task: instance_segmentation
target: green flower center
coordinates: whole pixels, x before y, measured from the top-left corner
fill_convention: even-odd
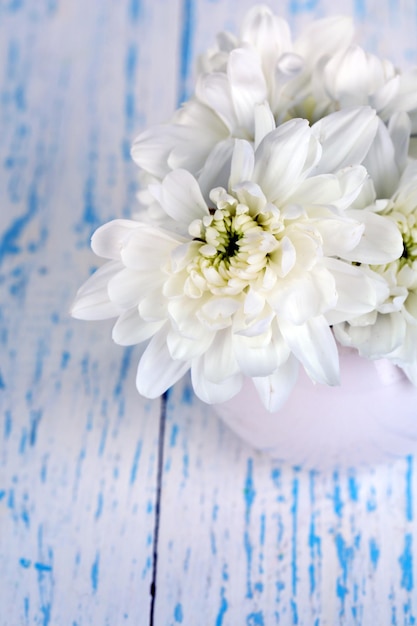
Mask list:
[[[188,272],[198,281],[200,288],[203,286],[199,279],[204,279],[203,291],[208,290],[215,294],[239,293],[260,276],[268,265],[269,256],[279,245],[278,235],[283,229],[282,221],[274,219],[269,213],[260,213],[253,215],[249,207],[237,202],[231,202],[220,208],[209,209],[210,215],[205,216],[202,220],[197,220],[190,226],[190,233],[196,241],[201,242],[198,254],[188,268]]]

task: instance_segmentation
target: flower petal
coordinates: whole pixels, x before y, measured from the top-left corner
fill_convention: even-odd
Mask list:
[[[323,316],[319,316],[308,320],[303,325],[295,325],[282,319],[279,320],[279,325],[282,335],[297,358],[303,365],[307,373],[311,379],[317,382],[336,386],[339,382],[339,364],[337,346],[330,328],[327,322]]]
[[[140,316],[137,308],[133,308],[121,314],[113,328],[112,337],[116,344],[127,346],[141,343],[151,337],[161,329],[165,322],[164,321],[152,322],[144,321]]]
[[[123,269],[123,265],[117,261],[112,261],[106,263],[93,274],[79,289],[71,309],[71,314],[74,318],[86,320],[100,320],[115,317],[121,313],[123,309],[110,300],[108,293],[108,282]]]
[[[141,358],[137,369],[136,384],[138,390],[140,394],[148,398],[156,398],[162,394],[175,383],[189,370],[190,366],[189,362],[176,361],[171,358],[167,345],[166,339],[167,335],[167,328],[165,327],[153,336]]]
[[[159,271],[168,260],[172,251],[177,247],[183,244],[184,239],[179,237],[160,228],[151,226],[147,224],[139,223],[139,228],[132,232],[130,236],[121,249],[120,255],[125,266],[133,270],[150,272]]]
[[[230,53],[227,70],[227,72],[230,83],[231,94],[236,115],[238,127],[245,128],[253,139],[255,129],[254,124],[254,109],[255,105],[260,104],[266,100],[267,96],[267,87],[264,75],[262,69],[259,56],[254,50],[249,48],[237,48]]]
[[[343,257],[348,260],[361,263],[374,264],[384,264],[398,259],[403,254],[403,242],[401,234],[396,224],[389,218],[375,213],[369,210],[360,210],[350,209],[345,212],[347,216],[362,223],[365,227],[364,233],[356,247],[350,251],[349,250],[343,251]]]
[[[372,179],[376,192],[378,198],[389,198],[395,191],[399,181],[400,173],[396,160],[396,154],[393,143],[388,130],[382,121],[378,118],[378,129],[374,140],[363,163]]]
[[[270,8],[264,5],[254,5],[246,14],[241,27],[241,38],[243,42],[247,42],[257,49],[266,66],[265,69],[270,68],[281,55],[292,48],[291,35],[288,23],[283,19],[273,14]]]
[[[261,400],[265,407],[271,412],[276,412],[284,405],[294,387],[298,377],[299,366],[297,360],[291,355],[284,364],[283,364],[267,377],[253,377],[253,381]]]
[[[344,329],[349,335],[350,345],[358,349],[361,356],[374,359],[383,358],[389,355],[397,348],[403,344],[406,331],[406,325],[403,316],[399,313],[393,313],[391,314],[378,314],[376,322],[369,326],[344,325]],[[336,325],[335,330],[336,337],[338,335],[338,328]]]
[[[204,358],[202,357],[193,361],[191,369],[191,376],[193,388],[197,396],[203,401],[209,404],[213,404],[225,402],[237,394],[241,389],[243,381],[243,375],[238,373],[216,383],[212,381],[208,380],[204,372]]]
[[[311,65],[316,63],[318,59],[332,56],[340,49],[348,46],[351,42],[354,35],[354,28],[352,18],[344,16],[333,16],[313,21],[308,24],[294,44],[294,50],[303,57]]]
[[[350,109],[344,109],[328,115],[313,125],[311,129],[312,133],[321,143],[323,150],[320,161],[314,170],[314,174],[323,174],[333,173],[343,168],[361,164],[369,150],[377,132],[378,122],[375,111],[369,107],[358,107]]]
[[[195,219],[200,219],[204,216],[209,214],[207,206],[197,182],[193,175],[189,171],[178,169],[165,176],[162,185],[162,205],[168,215],[175,220],[187,226]]]
[[[97,229],[94,233],[91,240],[91,245],[92,249],[97,256],[110,259],[120,259],[120,251],[122,247],[129,238],[133,231],[141,227],[141,223],[136,221],[123,219],[118,219],[106,223]]]
[[[209,202],[209,195],[211,190],[216,187],[220,187],[227,188],[230,175],[232,156],[235,143],[234,139],[228,138],[216,144],[212,150],[208,155],[205,163],[198,177],[198,183],[202,194],[206,201]]]
[[[280,201],[287,195],[299,179],[304,177],[311,166],[319,158],[321,149],[318,143],[312,136],[307,120],[298,119],[287,122],[268,134],[260,144],[255,153],[255,165],[253,177],[253,181],[258,183],[270,202]]]
[[[239,367],[234,354],[233,348],[232,335],[229,327],[216,333],[210,345],[202,358],[203,368],[203,373],[206,380],[217,384],[228,378],[239,373]]]
[[[251,377],[255,376],[259,377],[268,376],[277,368],[278,362],[277,354],[270,330],[263,336],[250,337],[237,334],[233,336],[233,350],[241,371],[245,375]]]
[[[256,150],[260,143],[266,135],[270,132],[275,129],[276,126],[274,117],[269,104],[266,102],[262,104],[255,105],[254,109],[255,129],[254,143],[254,147]]]
[[[230,133],[237,125],[237,121],[232,99],[229,80],[225,73],[214,72],[214,73],[202,75],[197,80],[195,92],[198,99],[208,106],[213,109],[225,125]]]
[[[236,140],[233,152],[231,166],[231,170],[229,182],[229,189],[234,189],[237,184],[251,180],[253,172],[255,159],[254,156],[254,152],[252,146],[246,140]]]
[[[131,270],[130,268],[125,268],[110,279],[108,283],[108,292],[110,300],[124,309],[129,309],[138,305],[139,301],[150,291],[155,289],[162,281],[164,277],[160,271],[148,272]]]
[[[337,302],[334,307],[326,313],[326,318],[329,324],[333,325],[365,314],[372,311],[389,296],[389,289],[385,280],[380,276],[374,272],[367,270],[362,266],[355,266],[337,259],[325,259],[326,267],[330,270],[335,283],[338,296]]]

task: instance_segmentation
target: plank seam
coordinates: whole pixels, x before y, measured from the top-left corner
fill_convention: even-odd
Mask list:
[[[156,584],[158,564],[158,547],[159,537],[160,517],[162,490],[162,480],[164,456],[164,448],[166,424],[166,419],[168,395],[168,391],[161,397],[161,406],[159,430],[158,441],[158,455],[157,478],[156,490],[155,513],[154,538],[153,545],[153,557],[152,580],[150,588],[151,601],[150,606],[150,626],[154,626],[154,622],[155,604],[157,588]]]

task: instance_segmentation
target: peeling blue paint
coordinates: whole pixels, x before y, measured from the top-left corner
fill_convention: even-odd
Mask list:
[[[316,532],[316,512],[313,510],[311,514],[309,529],[308,544],[309,544],[310,556],[311,562],[308,569],[310,586],[310,596],[316,591],[316,560],[319,564],[321,560],[321,537]],[[310,500],[313,507],[315,503],[315,472],[310,472]]]
[[[191,73],[192,59],[192,38],[194,30],[194,0],[183,0],[182,11],[182,29],[181,38],[180,61],[179,89],[178,91],[177,104],[179,105],[187,100],[189,93],[188,84],[188,80]]]
[[[210,543],[211,551],[214,557],[216,555],[217,551],[215,535],[211,530],[210,535]]]
[[[179,430],[178,426],[177,424],[173,424],[171,429],[170,442],[170,447],[175,447],[175,446],[177,442],[177,438]]]
[[[24,454],[26,450],[26,446],[28,438],[28,434],[27,430],[24,426],[22,429],[19,446],[19,454],[22,455]]]
[[[247,462],[247,470],[244,490],[245,510],[245,520],[248,525],[250,521],[251,510],[256,494],[254,487],[253,478],[253,459],[249,458]]]
[[[295,597],[297,593],[298,568],[297,563],[297,537],[298,525],[297,521],[298,515],[299,479],[295,477],[292,482],[292,499],[291,512],[292,526],[291,549],[291,570],[292,592],[293,597]]]
[[[297,625],[299,623],[298,616],[298,610],[297,603],[293,600],[295,599],[291,599],[290,604],[292,616],[292,623],[293,625]]]
[[[266,522],[266,517],[265,513],[262,513],[260,517],[260,545],[262,548],[265,544],[265,540]]]
[[[97,499],[97,504],[96,511],[94,517],[95,521],[97,521],[101,516],[103,508],[103,496],[102,492],[99,492]]]
[[[182,400],[182,403],[188,406],[192,405],[194,401],[194,392],[192,386],[189,384],[185,384],[183,388],[181,402]]]
[[[45,358],[49,355],[50,349],[49,345],[45,339],[41,338],[38,343],[36,353],[35,370],[33,379],[34,385],[38,384],[41,381],[42,377]]]
[[[413,519],[413,501],[412,488],[413,466],[413,456],[408,456],[406,460],[406,472],[405,503],[405,507],[406,519],[411,522]]]
[[[377,567],[380,555],[380,549],[375,539],[371,538],[369,541],[369,553],[372,565],[375,570]]]
[[[412,591],[414,585],[413,576],[413,538],[411,533],[407,533],[404,538],[404,549],[402,554],[398,559],[401,569],[401,587],[408,591],[408,592]]]
[[[69,363],[71,356],[70,352],[66,351],[63,351],[61,355],[61,362],[60,366],[62,370],[65,370],[67,367]]]
[[[347,583],[349,567],[353,557],[353,548],[347,546],[343,536],[338,532],[335,537],[335,541],[338,559],[341,570],[341,576],[338,577],[336,585],[336,592],[341,602],[340,616],[343,616],[345,611],[345,598],[348,591]]]
[[[109,426],[109,419],[106,417],[102,428],[101,433],[98,451],[98,456],[102,458],[105,448],[108,434]]]
[[[244,547],[246,555],[247,574],[246,577],[246,597],[250,599],[253,597],[251,578],[252,558],[253,550],[248,530],[245,530],[244,537]]]
[[[291,14],[295,15],[306,12],[312,12],[317,6],[319,0],[291,0],[289,6],[289,10]]]
[[[366,0],[355,0],[354,5],[354,11],[355,17],[359,20],[364,20],[367,14]]]
[[[34,446],[36,443],[38,428],[40,422],[42,418],[43,414],[42,410],[30,410],[30,425],[29,442],[31,446]]]
[[[30,517],[29,512],[25,509],[24,508],[21,512],[21,519],[27,529],[30,527]]]
[[[377,508],[377,503],[376,492],[374,487],[372,487],[370,491],[370,495],[367,501],[366,506],[367,512],[372,512],[376,510]]]
[[[12,427],[13,423],[12,414],[10,410],[6,410],[5,412],[4,421],[4,436],[5,440],[9,439],[10,436],[12,431]]]
[[[47,454],[43,456],[41,468],[40,471],[40,478],[42,483],[44,484],[46,483],[47,475],[47,466],[49,455]]]
[[[21,252],[21,245],[19,241],[27,227],[37,213],[39,202],[37,192],[35,188],[31,188],[28,195],[27,204],[27,212],[19,217],[15,218],[4,234],[0,239],[0,266],[5,257],[11,255],[15,255]]]
[[[15,503],[15,497],[14,490],[12,489],[9,490],[7,505],[10,510],[14,509]]]
[[[137,472],[140,459],[142,450],[142,442],[141,440],[137,443],[136,447],[132,464],[131,468],[130,479],[130,486],[131,484],[132,486],[135,481],[137,476]]]
[[[137,22],[141,16],[142,14],[142,5],[141,0],[130,0],[129,9],[129,16],[132,21],[133,22]]]
[[[359,495],[359,486],[353,473],[351,473],[348,477],[348,491],[351,501],[356,502],[358,501]]]
[[[125,68],[127,82],[130,83],[135,79],[135,75],[137,67],[137,50],[136,45],[130,44],[127,49]]]
[[[183,609],[181,603],[177,603],[174,610],[174,618],[177,623],[182,623],[183,621]]]
[[[189,456],[187,452],[186,451],[183,455],[182,460],[182,473],[184,481],[188,479],[189,475]]]
[[[42,572],[51,572],[52,570],[52,566],[50,565],[39,562],[35,562],[37,563],[34,563],[34,567],[37,571]]]
[[[246,622],[247,626],[265,626],[264,621],[264,619],[262,611],[256,611],[258,612],[253,612],[247,616]],[[293,622],[296,623],[298,622]]]
[[[222,585],[220,592],[220,607],[217,615],[216,618],[215,626],[223,626],[223,620],[226,613],[228,609],[228,602],[225,595],[225,589]]]
[[[120,364],[119,375],[113,392],[115,400],[119,403],[119,417],[123,416],[124,410],[124,385],[128,377],[131,365],[133,353],[133,346],[126,348],[123,352],[122,360]]]
[[[133,127],[135,115],[136,107],[135,97],[133,93],[130,92],[125,95],[125,116],[127,123],[128,128]]]
[[[30,621],[29,620],[29,619],[30,600],[28,596],[25,596],[24,599],[24,613],[26,622]]]
[[[334,511],[337,517],[341,518],[343,514],[343,502],[341,497],[340,480],[338,472],[333,472],[333,505]]]
[[[244,547],[246,555],[247,572],[246,591],[246,598],[253,598],[251,576],[253,549],[249,532],[252,506],[255,499],[256,493],[253,481],[253,459],[249,458],[247,462],[247,468],[244,491],[243,490],[245,505],[245,520],[244,543]]]
[[[99,553],[97,553],[94,561],[91,568],[91,582],[93,593],[97,592],[99,580],[99,564],[100,560],[99,557]]]

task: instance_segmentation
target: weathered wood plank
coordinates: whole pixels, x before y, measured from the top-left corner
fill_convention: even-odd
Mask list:
[[[165,118],[177,102],[177,54],[165,59],[158,53],[164,42],[176,47],[179,14],[177,3],[131,2],[9,2],[2,5],[0,18],[2,63],[0,72],[1,256],[1,412],[2,416],[0,494],[0,624],[61,624],[148,623],[153,562],[160,401],[149,402],[139,397],[135,388],[136,350],[113,346],[110,336],[111,324],[92,325],[70,319],[68,311],[75,292],[97,262],[89,248],[89,237],[97,225],[136,208],[137,169],[129,159],[130,142],[142,126]]]
[[[415,532],[415,465],[412,457],[390,465],[358,470],[322,473],[281,465],[243,445],[217,418],[212,410],[193,399],[187,386],[178,386],[168,405],[158,556],[156,624],[238,624],[366,624],[413,623],[416,613],[414,546],[417,539]]]

